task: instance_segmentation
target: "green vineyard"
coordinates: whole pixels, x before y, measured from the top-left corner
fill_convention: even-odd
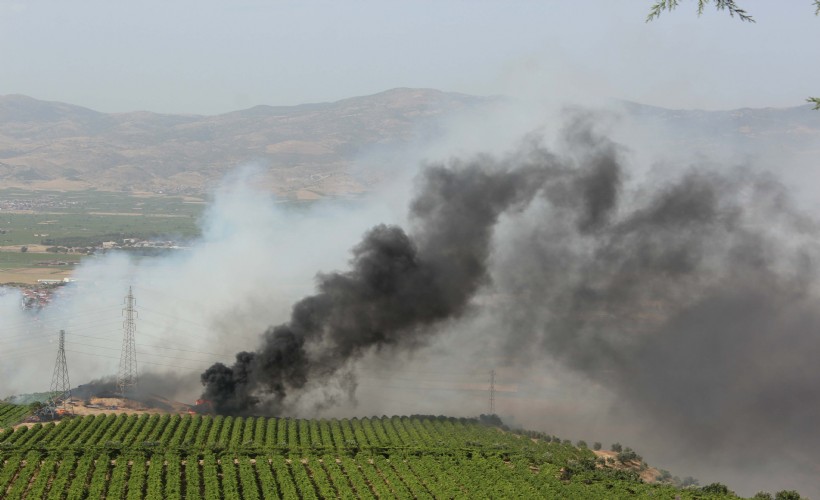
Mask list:
[[[565,444],[534,439],[480,424],[477,420],[425,416],[319,420],[249,417],[144,415],[105,415],[69,418],[58,424],[49,423],[5,430],[0,436],[0,497],[7,499],[144,499],[392,498],[602,498],[737,498],[641,482],[635,472],[599,467],[592,451]]]
[[[0,403],[0,428],[4,428],[10,425],[12,425],[20,421],[27,416],[31,412],[27,406],[11,404]]]

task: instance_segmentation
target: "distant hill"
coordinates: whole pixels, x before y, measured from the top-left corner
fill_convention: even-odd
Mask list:
[[[19,95],[0,96],[0,181],[3,185],[35,189],[80,189],[123,190],[199,194],[236,166],[254,162],[266,173],[256,182],[283,196],[302,199],[333,195],[352,195],[369,190],[378,179],[360,173],[354,175],[351,168],[358,155],[374,147],[400,145],[434,136],[441,132],[440,119],[465,111],[473,111],[502,100],[433,90],[404,88],[335,102],[282,107],[260,106],[214,116],[174,115],[141,112],[107,114],[68,104],[42,101]],[[665,109],[628,102],[622,105],[628,115],[641,123],[660,126],[679,136],[680,142],[707,151],[728,144],[754,151],[773,147],[814,158],[820,151],[820,113],[809,111],[809,106],[707,112]]]
[[[790,149],[793,153],[820,155],[820,112],[812,111],[810,105],[785,108],[745,108],[721,111],[685,110],[673,110],[631,102],[622,102],[623,106],[629,116],[639,122],[663,127],[672,132],[679,134],[680,140],[707,153],[711,149],[729,145],[752,154],[768,149]]]
[[[200,192],[231,169],[248,162],[256,162],[269,172],[265,182],[275,191],[287,195],[313,195],[353,194],[367,189],[368,180],[350,176],[350,165],[360,151],[375,145],[386,145],[419,139],[422,134],[435,134],[437,117],[482,105],[491,99],[425,89],[394,89],[374,95],[327,103],[282,107],[260,106],[215,116],[171,115],[142,112],[107,114],[63,103],[42,101],[19,95],[0,96],[0,178],[4,185],[34,188],[87,188],[187,193]]]

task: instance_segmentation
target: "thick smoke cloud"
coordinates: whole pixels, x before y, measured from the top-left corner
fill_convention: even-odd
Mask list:
[[[627,165],[628,151],[595,132],[593,115],[580,113],[566,127],[555,154],[529,138],[517,152],[498,158],[487,156],[425,168],[410,206],[409,233],[395,226],[377,226],[354,248],[349,271],[318,275],[317,293],[296,303],[289,321],[267,331],[259,350],[240,353],[232,367],[216,363],[202,375],[206,395],[223,412],[288,412],[302,395],[334,383],[355,398],[356,382],[351,365],[361,358],[389,358],[412,351],[474,313],[493,318],[491,332],[476,330],[475,339],[495,338],[496,354],[522,370],[547,363],[561,366],[611,391],[625,412],[665,443],[669,451],[655,454],[675,463],[673,457],[704,458],[715,479],[714,463],[771,476],[770,460],[788,462],[789,474],[802,487],[820,470],[810,445],[820,440],[820,365],[815,361],[820,348],[817,276],[818,223],[795,208],[785,188],[768,175],[741,168],[719,170],[695,165],[657,176],[637,176]],[[338,396],[320,391],[320,405],[335,405]],[[767,457],[759,469],[749,468],[748,456]],[[779,484],[760,479],[757,489],[775,488]]]
[[[784,417],[804,423],[820,417],[820,389],[817,385],[820,369],[812,357],[820,345],[820,315],[816,311],[817,226],[791,210],[782,188],[769,180],[741,173],[731,176],[692,170],[670,185],[634,192],[628,208],[610,208],[610,222],[591,229],[586,221],[589,207],[546,207],[525,237],[529,245],[520,245],[499,264],[498,281],[515,296],[505,309],[521,330],[537,329],[545,352],[615,389],[621,397],[657,415],[657,419],[686,428],[689,443],[695,446],[748,439],[750,429],[770,429],[757,439],[776,441],[807,428],[778,425]],[[514,329],[507,347],[514,353],[518,344]],[[538,289],[538,295],[515,292]]]
[[[511,209],[524,207],[540,189],[556,166],[552,156],[535,152],[500,164],[484,158],[472,162],[430,167],[425,171],[419,194],[411,204],[412,237],[396,226],[379,225],[369,231],[355,248],[349,272],[324,274],[318,277],[318,293],[300,301],[294,306],[290,322],[265,331],[262,347],[253,353],[241,352],[231,368],[217,362],[202,375],[206,395],[221,412],[281,412],[288,402],[287,393],[304,388],[311,379],[326,380],[371,348],[412,347],[424,342],[430,326],[445,319],[458,317],[487,277],[486,268],[493,228],[501,214]],[[350,378],[347,387],[352,391],[354,382]]]
[[[553,360],[610,389],[646,431],[668,447],[665,457],[707,458],[705,470],[718,479],[713,463],[725,463],[754,476],[759,469],[758,489],[772,488],[772,461],[792,469],[778,474],[802,478],[803,487],[820,472],[820,464],[814,456],[813,443],[820,441],[820,363],[820,313],[818,309],[818,223],[796,210],[785,189],[771,177],[740,168],[720,172],[691,166],[662,182],[643,181],[625,184],[616,149],[609,149],[582,178],[578,194],[594,193],[573,204],[555,196],[524,214],[506,234],[510,238],[494,258],[493,277],[505,300],[494,307],[510,326],[503,342],[509,357],[520,363]],[[589,134],[569,131],[583,144],[588,144]],[[743,482],[756,483],[746,475]]]

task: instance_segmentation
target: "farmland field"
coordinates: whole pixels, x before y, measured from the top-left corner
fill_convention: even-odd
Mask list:
[[[94,247],[99,250],[104,242],[127,239],[171,241],[183,244],[201,235],[199,223],[207,204],[207,199],[197,197],[96,191],[30,191],[13,188],[0,189],[0,283],[36,283],[38,279],[59,279],[70,277],[73,266],[87,257],[86,252]],[[310,206],[312,202],[297,202],[290,200],[277,203],[284,209],[298,211]],[[154,256],[162,252],[139,249],[132,255],[141,256]]]
[[[52,240],[56,245],[66,238],[82,238],[93,240],[121,235],[131,237],[174,236],[180,238],[189,238],[198,234],[197,221],[205,205],[203,200],[173,196],[136,196],[126,193],[87,191],[72,192],[26,191],[15,189],[0,190],[0,246],[36,244]]]
[[[81,253],[48,251],[60,247],[98,247],[105,241],[120,240],[124,238],[186,240],[199,235],[198,221],[204,209],[204,201],[197,198],[174,196],[145,196],[122,193],[87,191],[62,192],[54,191],[28,191],[16,189],[0,189],[0,283],[35,283],[37,279],[61,279],[70,275],[72,267],[87,256]],[[20,250],[26,246],[26,253]]]
[[[61,498],[176,499],[225,498],[261,499],[272,498],[585,498],[737,498],[732,495],[713,496],[696,489],[677,489],[672,486],[642,483],[635,472],[599,466],[592,451],[545,439],[534,439],[480,424],[477,420],[426,416],[320,420],[250,417],[155,415],[102,415],[72,418],[59,423],[9,429],[0,435],[0,496],[7,498]]]

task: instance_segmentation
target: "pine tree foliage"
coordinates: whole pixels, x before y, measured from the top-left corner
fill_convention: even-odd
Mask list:
[[[739,7],[734,0],[715,0],[714,5],[717,10],[727,10],[732,17],[736,16],[742,21],[753,23],[756,22],[752,16],[748,14],[745,10]],[[663,11],[670,11],[678,7],[680,0],[658,0],[651,8],[646,20],[648,22],[653,20],[659,17]],[[702,15],[707,4],[712,2],[709,0],[698,0],[698,15]],[[820,0],[816,0],[815,3],[820,2]]]

